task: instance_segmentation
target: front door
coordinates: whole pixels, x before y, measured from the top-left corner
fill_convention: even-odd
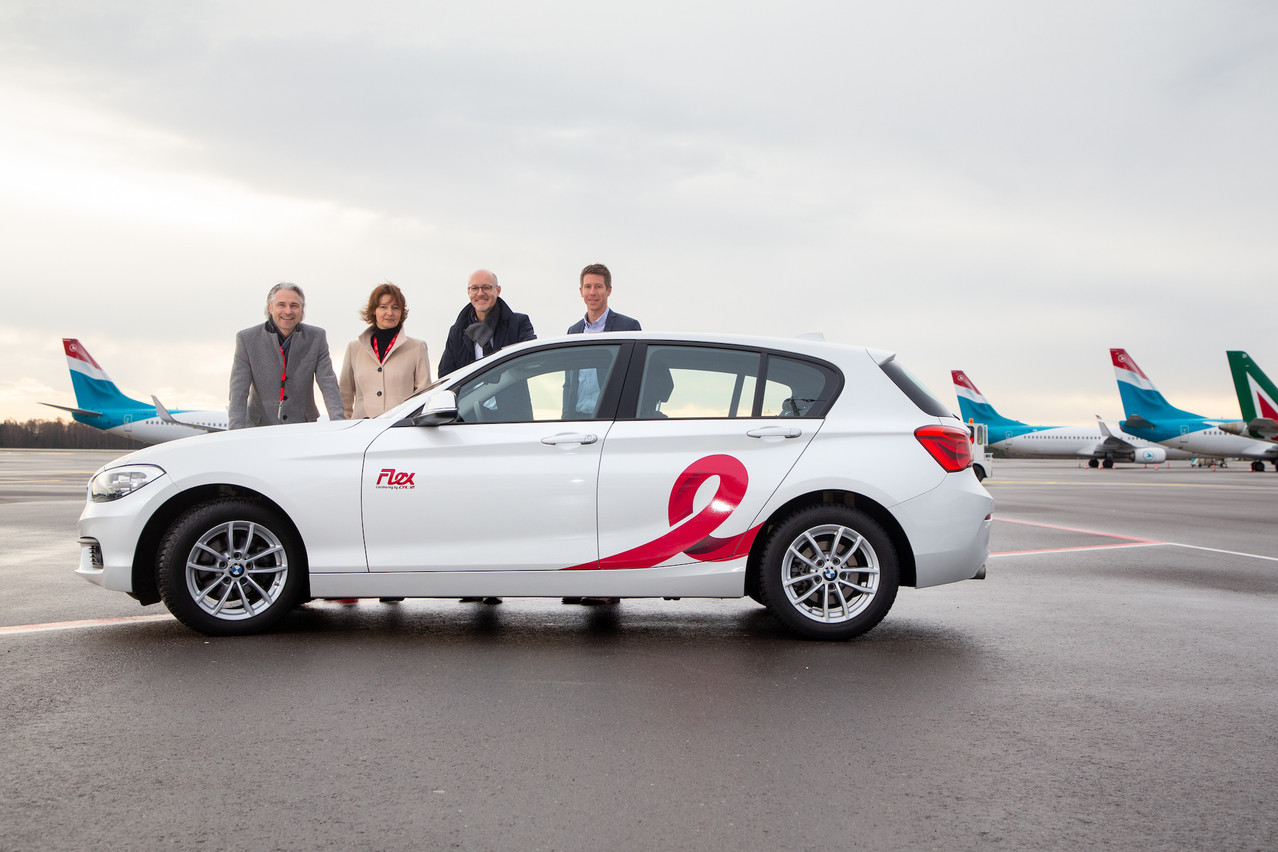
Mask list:
[[[597,482],[601,452],[611,420],[597,418],[601,394],[595,394],[593,410],[571,395],[584,371],[606,388],[622,346],[615,344],[530,351],[506,360],[457,386],[459,422],[437,427],[400,426],[388,429],[371,444],[364,459],[362,486],[366,554],[370,571],[554,570],[597,560]]]

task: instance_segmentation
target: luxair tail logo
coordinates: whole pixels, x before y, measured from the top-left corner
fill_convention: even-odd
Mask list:
[[[380,471],[375,488],[381,489],[402,490],[410,490],[415,488],[414,480],[415,472],[398,471],[392,468],[385,468]]]

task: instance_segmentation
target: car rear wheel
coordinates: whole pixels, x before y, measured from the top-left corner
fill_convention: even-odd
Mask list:
[[[882,620],[893,604],[900,581],[896,548],[880,524],[863,512],[839,505],[822,505],[800,510],[779,525],[770,538],[764,552],[760,587],[765,606],[789,629],[808,638],[839,640],[851,638],[868,631]]]
[[[298,602],[304,568],[302,550],[290,528],[275,512],[259,504],[235,499],[226,499],[198,505],[180,516],[163,537],[157,556],[157,578],[160,594],[167,608],[186,626],[210,636],[254,634],[272,627]]]

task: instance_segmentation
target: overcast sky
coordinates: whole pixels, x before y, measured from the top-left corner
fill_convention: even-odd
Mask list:
[[[409,298],[408,333],[426,339],[435,366],[472,269],[493,268],[513,309],[528,313],[541,337],[561,333],[583,313],[576,277],[584,264],[604,261],[614,272],[613,306],[654,330],[736,332],[786,337],[809,332],[890,350],[957,410],[948,371],[961,367],[1003,414],[1038,424],[1067,424],[1123,415],[1107,350],[1123,345],[1173,404],[1210,416],[1238,416],[1224,350],[1245,349],[1273,375],[1278,364],[1278,5],[1270,2],[747,2],[532,2],[89,0],[0,1],[0,419],[57,416],[37,402],[74,403],[59,338],[78,337],[126,393],[175,407],[225,407],[234,332],[261,320],[267,288],[284,279],[305,287],[308,321],[326,328],[336,360],[362,327],[357,314],[373,285],[391,279]]]

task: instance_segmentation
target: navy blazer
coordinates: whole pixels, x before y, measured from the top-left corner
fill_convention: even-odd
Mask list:
[[[637,320],[609,309],[608,315],[605,321],[604,332],[621,331],[642,331],[641,325]],[[584,333],[585,323],[584,316],[568,329],[567,334],[577,334]]]

